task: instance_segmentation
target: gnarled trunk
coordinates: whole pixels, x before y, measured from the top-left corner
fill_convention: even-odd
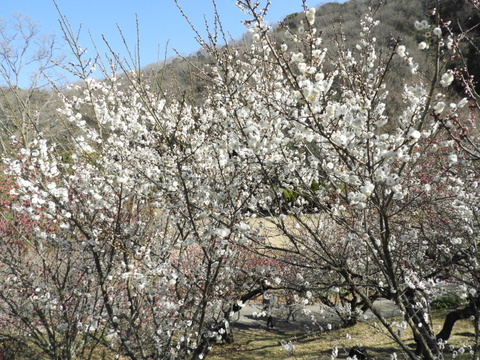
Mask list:
[[[458,320],[463,320],[471,317],[472,316],[477,316],[479,298],[472,298],[469,303],[465,308],[456,310],[449,313],[446,316],[443,327],[439,334],[437,335],[437,339],[441,339],[446,342],[450,337],[452,331],[455,324]]]

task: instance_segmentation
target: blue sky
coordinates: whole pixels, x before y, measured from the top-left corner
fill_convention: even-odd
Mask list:
[[[195,35],[175,5],[174,0],[56,0],[62,13],[71,23],[73,30],[77,31],[82,26],[80,45],[93,53],[93,47],[90,41],[90,35],[94,40],[101,54],[109,51],[102,39],[103,34],[113,49],[123,57],[126,53],[124,45],[117,29],[117,25],[121,28],[127,43],[133,49],[136,44],[136,14],[139,21],[141,60],[142,66],[164,59],[167,48],[167,56],[175,56],[174,48],[185,56],[198,50],[199,46],[194,39]],[[2,0],[0,4],[0,17],[8,21],[17,12],[26,15],[39,24],[42,33],[54,33],[60,38],[62,34],[58,22],[59,15],[52,0]],[[246,17],[235,5],[236,0],[217,0],[217,6],[225,29],[230,32],[234,39],[239,39],[245,31],[245,27],[241,23]],[[204,15],[211,22],[213,18],[213,6],[211,0],[178,0],[184,10],[198,29],[204,29]],[[272,0],[267,20],[274,23],[282,19],[290,13],[302,11],[302,0]],[[328,1],[317,0],[308,2],[309,7],[315,6]],[[335,2],[345,2],[345,0],[331,0]],[[261,0],[261,5],[265,4],[267,0]]]

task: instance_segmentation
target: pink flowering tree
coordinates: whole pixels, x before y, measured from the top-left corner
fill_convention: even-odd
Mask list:
[[[40,353],[53,359],[91,358],[95,349],[100,343],[100,338],[105,336],[105,328],[99,318],[95,319],[95,309],[99,304],[99,287],[93,284],[88,261],[74,244],[67,243],[62,230],[47,212],[38,211],[32,206],[39,199],[35,197],[22,198],[10,177],[2,176],[1,182],[2,192],[2,207],[0,225],[1,242],[0,271],[2,278],[0,289],[0,309],[1,313],[0,334],[3,345],[2,356],[9,358],[21,354],[27,356],[38,357]],[[27,213],[15,210],[23,207],[31,211]]]

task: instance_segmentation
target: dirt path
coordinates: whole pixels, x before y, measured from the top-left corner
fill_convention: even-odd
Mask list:
[[[326,330],[330,327],[337,327],[341,322],[339,318],[331,308],[326,307],[322,307],[318,304],[307,306],[303,312],[299,307],[295,311],[295,319],[290,318],[287,322],[288,310],[285,306],[278,306],[273,309],[271,313],[274,330],[288,331],[299,330],[313,331],[322,329]],[[262,303],[256,304],[248,304],[241,310],[239,316],[235,315],[232,324],[235,328],[250,329],[263,329],[267,328],[268,315],[262,314]],[[392,301],[384,299],[379,299],[374,304],[377,308],[385,317],[394,317],[401,316],[400,312]],[[370,310],[363,315],[362,320],[367,321],[374,319],[374,316]]]

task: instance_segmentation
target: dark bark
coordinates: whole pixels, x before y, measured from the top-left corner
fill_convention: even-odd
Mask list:
[[[368,351],[364,348],[357,346],[356,346],[352,348],[351,349],[348,355],[351,359],[352,358],[356,357],[357,360],[366,360],[371,359],[371,358],[368,353]]]
[[[414,329],[414,340],[416,344],[415,354],[426,359],[432,359],[431,354],[436,355],[439,353],[438,345],[434,337],[429,325],[425,319],[425,312],[423,309],[416,306],[416,290],[409,288],[405,292],[405,300],[406,316],[414,322],[412,323],[419,324],[416,328],[417,334]]]
[[[437,339],[441,339],[446,342],[450,337],[454,326],[457,321],[460,320],[466,319],[472,316],[476,316],[476,310],[477,312],[475,301],[471,301],[465,308],[456,310],[448,313],[445,319],[443,327],[439,334],[437,335]]]
[[[257,288],[242,296],[240,299],[241,302],[244,303],[249,300],[256,298],[267,290],[271,289],[271,287],[267,286],[263,286]],[[243,307],[237,304],[233,304],[232,309],[233,312],[237,312],[241,310],[242,308]]]

